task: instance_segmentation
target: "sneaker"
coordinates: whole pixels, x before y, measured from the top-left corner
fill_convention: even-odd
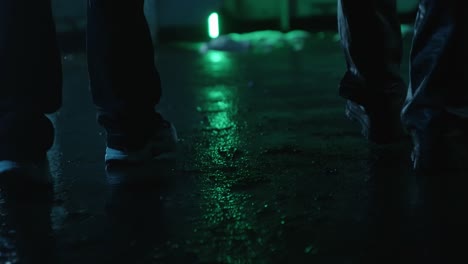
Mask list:
[[[176,130],[172,123],[165,120],[162,120],[161,126],[156,131],[154,135],[149,140],[146,145],[140,149],[128,151],[128,150],[112,148],[107,145],[105,156],[105,160],[106,164],[114,162],[133,163],[142,163],[150,161],[156,158],[168,158],[175,154],[178,140]]]
[[[108,185],[112,187],[125,186],[140,188],[153,188],[155,187],[160,188],[166,186],[173,177],[172,176],[176,167],[176,159],[167,160],[169,159],[155,159],[150,162],[142,164],[131,164],[115,162],[116,163],[108,163],[105,167],[106,177]]]
[[[49,165],[47,158],[42,159],[44,160],[32,161],[25,161],[21,162],[8,160],[0,160],[0,183],[3,185],[51,185],[52,179],[50,172]]]

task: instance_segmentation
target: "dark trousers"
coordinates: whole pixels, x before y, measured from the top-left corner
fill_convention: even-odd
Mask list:
[[[150,35],[143,11],[143,0],[88,0],[87,53],[91,93],[98,112],[98,121],[108,131],[108,139],[118,145],[139,145],[136,141],[145,139],[151,131],[152,121],[155,114],[154,106],[158,103],[161,93],[159,75],[154,64],[154,53]],[[50,0],[0,0],[0,130],[8,130],[8,125],[1,117],[18,113],[30,115],[56,112],[61,106],[62,98],[62,82],[61,61],[56,39],[55,27],[52,16]]]
[[[420,0],[418,14],[416,20],[410,60],[410,81],[402,116],[403,123],[409,129],[423,129],[431,124],[433,120],[447,112],[462,116],[468,105],[468,91],[466,84],[467,67],[463,64],[467,61],[466,41],[467,35],[466,20],[462,16],[462,0]],[[392,86],[387,84],[401,80],[400,69],[402,58],[402,39],[395,0],[366,0],[357,2],[353,0],[338,0],[338,23],[347,64],[347,73],[346,78],[358,80],[361,85],[346,85],[346,79],[340,89],[340,94],[345,98],[356,101],[374,100],[381,95],[386,93],[385,89]]]

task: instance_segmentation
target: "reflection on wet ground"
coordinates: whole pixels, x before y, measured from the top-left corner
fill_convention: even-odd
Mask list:
[[[164,94],[159,110],[176,125],[181,141],[176,159],[156,161],[139,168],[120,166],[103,168],[104,140],[102,130],[97,125],[87,86],[85,58],[82,53],[66,54],[64,58],[64,108],[52,116],[57,132],[55,145],[49,154],[50,171],[53,181],[53,190],[19,188],[12,190],[2,189],[0,200],[0,263],[240,263],[436,263],[443,250],[439,243],[446,233],[441,227],[458,225],[463,220],[457,215],[462,205],[462,185],[448,187],[436,181],[444,178],[449,182],[459,176],[428,177],[411,172],[409,159],[410,141],[386,147],[370,146],[362,139],[356,126],[344,118],[343,100],[337,96],[337,84],[344,70],[342,54],[337,42],[330,36],[323,34],[309,42],[304,51],[279,50],[264,54],[231,53],[212,51],[203,55],[188,49],[167,45],[160,47],[157,60],[163,78]]]

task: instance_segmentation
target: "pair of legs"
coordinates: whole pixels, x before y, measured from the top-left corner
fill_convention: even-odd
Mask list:
[[[91,93],[97,109],[98,122],[106,129],[108,150],[116,150],[118,155],[143,148],[158,129],[166,125],[164,120],[156,113],[154,108],[159,101],[161,94],[159,75],[154,63],[154,52],[149,31],[143,11],[144,0],[88,0],[87,53]],[[56,35],[51,6],[51,0],[0,0],[0,161],[26,161],[37,160],[44,156],[53,143],[53,126],[44,114],[56,112],[61,106],[62,96],[62,82],[61,59],[56,40]]]
[[[465,63],[467,58],[466,44],[467,36],[467,24],[463,17],[461,0],[420,0],[416,21],[410,59],[410,78],[409,89],[404,86],[400,74],[400,67],[402,59],[402,40],[397,11],[396,0],[367,0],[358,4],[351,0],[338,0],[338,13],[339,29],[346,57],[347,71],[340,85],[340,95],[349,100],[347,109],[357,117],[366,116],[359,121],[368,126],[370,140],[378,141],[390,141],[398,139],[401,134],[394,129],[400,122],[400,110],[402,125],[413,137],[415,159],[419,158],[422,152],[430,152],[443,132],[449,125],[450,120],[467,118],[468,102],[467,75]]]

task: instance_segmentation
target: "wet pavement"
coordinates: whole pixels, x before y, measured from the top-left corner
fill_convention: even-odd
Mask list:
[[[176,125],[180,140],[177,158],[157,161],[142,168],[115,168],[106,172],[103,163],[105,142],[102,129],[97,126],[88,88],[85,56],[83,52],[64,53],[64,106],[59,112],[51,116],[57,131],[55,144],[49,155],[50,170],[54,183],[53,193],[22,188],[12,197],[2,192],[0,202],[0,263],[13,263],[233,263],[428,263],[435,260],[438,238],[434,228],[428,228],[434,221],[420,221],[434,218],[418,216],[417,184],[409,163],[410,141],[384,147],[371,146],[361,137],[358,126],[344,118],[344,100],[337,96],[337,86],[344,69],[343,55],[333,33],[315,35],[302,51],[276,50],[266,53],[232,53],[216,51],[199,54],[194,43],[163,44],[159,47],[157,59],[163,82],[163,100],[157,109]],[[109,184],[108,180],[124,177],[150,177],[158,180],[155,184],[135,185]],[[406,79],[409,42],[408,38],[405,43],[405,62],[402,71]]]

